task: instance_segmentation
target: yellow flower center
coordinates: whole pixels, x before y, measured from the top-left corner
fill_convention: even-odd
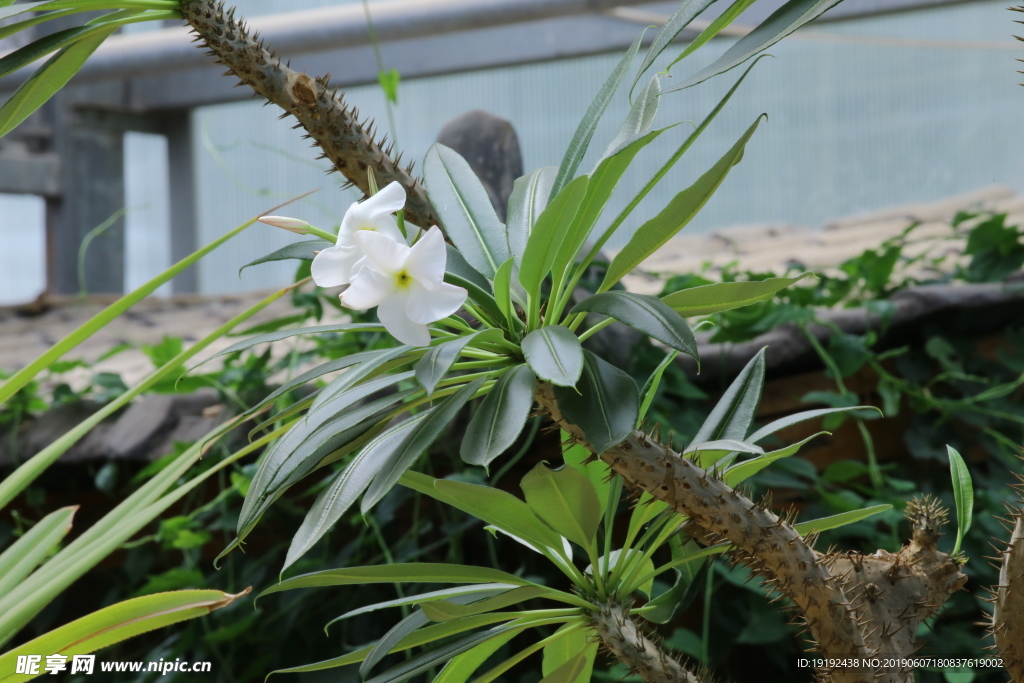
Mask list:
[[[395,277],[397,286],[401,289],[405,289],[409,287],[412,282],[412,278],[407,272],[403,270],[396,274]]]

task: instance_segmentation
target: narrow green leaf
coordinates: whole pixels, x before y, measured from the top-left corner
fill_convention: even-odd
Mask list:
[[[764,455],[763,449],[754,445],[730,439],[722,439],[714,441],[690,443],[684,451],[684,455],[700,454],[697,459],[699,467],[706,468],[716,463],[730,453],[743,453],[759,455]]]
[[[124,601],[97,611],[58,628],[0,655],[0,669],[12,676],[19,656],[44,653],[59,654],[70,657],[76,654],[87,654],[135,636],[186,620],[203,616],[230,604],[246,593],[233,595],[216,590],[185,590],[153,594]]]
[[[604,83],[582,119],[568,147],[561,163],[549,196],[554,197],[567,185],[574,176],[586,153],[599,121],[629,69],[640,47],[643,38],[642,34],[630,47]]]
[[[282,330],[254,336],[234,344],[207,358],[197,365],[190,368],[189,372],[215,359],[233,353],[246,350],[262,343],[274,342],[304,334],[318,334],[342,332],[373,331],[385,331],[384,326],[377,323],[342,323],[327,325],[297,328],[286,330]],[[393,349],[381,350],[383,351],[392,351]]]
[[[588,632],[580,629],[574,629],[571,633],[545,646],[543,650],[542,667],[542,675],[547,676],[566,663],[584,651],[589,643]],[[562,626],[558,631],[569,630],[571,626]]]
[[[565,463],[576,470],[590,481],[597,495],[601,508],[601,513],[604,514],[607,506],[609,491],[612,485],[611,472],[607,464],[598,459],[594,459],[591,452],[584,446],[577,443],[563,449],[562,457]],[[569,435],[564,431],[560,432],[562,444],[569,442]]]
[[[594,541],[601,517],[601,504],[594,487],[586,477],[569,465],[554,471],[541,461],[521,480],[521,486],[529,506],[541,519],[557,533],[585,549],[594,550]]]
[[[52,57],[27,80],[21,84],[11,97],[0,108],[0,137],[5,136],[47,101],[76,74],[88,58],[117,28],[95,29],[97,33],[90,33],[64,48]]]
[[[265,263],[286,260],[299,260],[312,261],[315,257],[316,252],[332,247],[332,243],[326,240],[316,239],[291,244],[250,262],[239,268],[239,276],[245,268]]]
[[[687,46],[682,53],[678,56],[665,68],[667,72],[677,63],[694,52],[720,33],[724,29],[728,26],[756,0],[736,0],[732,5],[716,18],[691,42]]]
[[[744,441],[752,423],[761,397],[765,373],[765,349],[762,348],[748,363],[722,396],[692,440],[697,443],[726,439],[740,441]]]
[[[437,384],[445,377],[464,350],[474,342],[484,341],[501,337],[500,331],[491,329],[462,336],[431,347],[415,365],[415,374],[418,381],[427,391],[428,395],[432,394]]]
[[[624,567],[622,574],[624,582],[632,578],[635,586],[629,590],[640,590],[649,597],[653,583],[652,574],[654,570],[654,564],[650,557],[644,557],[645,553],[637,549],[616,549],[606,556],[602,556],[598,561],[599,566],[615,568],[620,562],[620,558],[625,552],[625,559],[621,561]],[[593,566],[589,565],[584,571],[590,576],[593,572]],[[643,579],[637,583],[636,579]]]
[[[398,683],[414,677],[448,661],[458,654],[465,652],[499,634],[503,631],[511,629],[511,626],[500,626],[483,632],[474,633],[415,656],[379,675],[369,679],[366,683]]]
[[[485,567],[439,563],[399,563],[387,565],[334,569],[305,574],[287,579],[263,591],[259,597],[292,589],[376,583],[428,583],[471,584],[505,583],[517,586],[531,585],[531,583],[506,572]]]
[[[673,570],[676,575],[676,582],[669,590],[653,599],[645,605],[642,615],[647,621],[659,624],[669,623],[679,613],[687,608],[700,591],[704,588],[707,571],[712,566],[710,562],[704,561],[692,576],[686,576],[690,572],[685,572],[678,569]],[[684,570],[692,567],[694,563],[685,563]],[[694,544],[695,550],[699,552],[699,547]],[[673,560],[680,559],[673,556]]]
[[[399,652],[458,634],[478,627],[515,619],[515,615],[497,613],[470,617],[460,620],[435,624],[413,631],[392,648],[391,653]],[[339,657],[314,663],[270,672],[275,674],[286,673],[305,673],[341,667],[362,662],[375,646],[371,645]],[[515,626],[519,631],[524,630],[527,626]]]
[[[947,451],[950,462],[951,476],[955,502],[957,510],[957,536],[952,555],[957,554],[960,550],[961,544],[972,524],[974,497],[971,475],[964,460],[957,450],[947,444]]]
[[[71,529],[73,517],[79,506],[72,506],[59,509],[48,515],[37,523],[0,555],[0,595],[6,595],[15,589],[22,580],[41,564]]]
[[[411,429],[398,447],[383,457],[378,471],[362,499],[361,511],[364,515],[391,490],[400,478],[441,434],[466,404],[482,387],[487,378],[481,377],[466,385],[423,414],[423,418]]]
[[[528,365],[524,364],[514,368],[502,376],[484,399],[469,423],[460,448],[460,455],[465,463],[487,467],[494,458],[505,452],[516,440],[524,427],[534,403],[534,393],[536,386],[536,377]]]
[[[563,540],[538,518],[526,503],[507,492],[489,487],[448,480],[436,480],[420,473],[409,471],[399,480],[402,485],[434,498],[539,547],[559,549]]]
[[[324,413],[327,419],[311,429],[305,418],[267,450],[247,491],[236,529],[239,539],[244,540],[272,504],[292,486],[320,466],[328,454],[367,437],[379,421],[384,419],[394,405],[413,394],[416,390],[407,390],[372,401],[353,410],[343,410],[334,417]]]
[[[796,531],[804,536],[814,532],[826,531],[860,521],[868,517],[891,509],[893,505],[883,504],[830,516],[800,523],[794,524]]]
[[[694,358],[699,360],[696,340],[691,329],[680,315],[656,297],[637,294],[623,290],[616,290],[593,295],[582,301],[570,310],[570,314],[589,312],[609,316],[624,323],[646,335]]]
[[[665,357],[649,377],[640,393],[642,400],[635,428],[639,429],[657,393],[660,383],[665,371],[678,355],[679,351],[672,349]]]
[[[621,148],[614,149],[599,162],[590,178],[585,195],[567,233],[561,243],[552,265],[552,271],[556,277],[565,273],[569,267],[575,263],[581,249],[590,235],[623,175],[639,152],[663,133],[667,129],[659,129],[645,134],[631,141],[627,140]]]
[[[593,666],[598,648],[597,642],[590,640],[594,634],[579,630],[573,633],[583,634],[586,643],[583,650],[579,652],[541,679],[540,683],[589,683],[591,679]],[[569,639],[564,637],[563,641]]]
[[[799,451],[802,446],[814,438],[830,432],[818,432],[798,442],[784,448],[761,455],[732,466],[727,469],[722,478],[728,486],[734,488],[747,479],[780,459],[794,455]]]
[[[490,281],[470,265],[458,249],[451,244],[446,243],[446,251],[447,255],[446,266],[446,275],[452,275],[471,283],[475,289],[490,291]]]
[[[512,300],[511,281],[515,264],[514,258],[510,258],[499,267],[494,280],[494,294],[497,305],[508,324],[508,330],[515,330],[519,321]]]
[[[721,159],[692,185],[675,196],[659,214],[641,226],[623,249],[615,256],[601,285],[601,291],[607,290],[651,255],[689,223],[711,197],[725,179],[730,171],[742,158],[746,143],[754,133],[763,117],[758,117],[745,133]]]
[[[440,144],[436,144],[428,150],[424,163],[424,180],[434,206],[443,222],[446,233],[470,265],[489,279],[493,278],[499,266],[511,256],[505,234],[504,227],[498,219],[485,189],[466,161],[456,152]]]
[[[654,63],[663,52],[690,23],[696,17],[716,0],[684,0],[659,31],[647,52],[633,82],[633,89],[643,75]]]
[[[514,584],[502,583],[463,585],[377,603],[349,611],[329,622],[328,626],[337,622],[356,616],[388,608],[420,604],[433,601],[450,599],[460,596],[464,596],[471,599],[481,599],[481,595],[488,598],[516,588]]]
[[[452,659],[434,680],[433,683],[467,683],[470,677],[496,652],[523,629],[516,629],[503,632]]]
[[[551,325],[535,330],[522,339],[521,345],[526,361],[538,378],[549,381],[558,386],[569,387],[576,385],[580,378],[584,363],[583,350],[578,338],[572,331],[562,325]]]
[[[399,447],[405,438],[430,413],[421,413],[385,431],[368,443],[356,457],[342,470],[335,475],[329,486],[322,491],[307,514],[292,540],[288,550],[283,570],[289,567],[319,541],[364,492],[392,452]]]
[[[538,218],[547,205],[558,169],[552,166],[539,168],[515,180],[513,184],[513,190],[509,198],[506,229],[509,248],[517,264],[521,263],[530,234]]]
[[[612,446],[621,442],[633,432],[639,410],[639,398],[636,384],[628,374],[613,366],[589,351],[584,350],[585,363],[580,380],[575,387],[555,387],[555,393],[559,407],[565,417],[582,429],[589,443],[599,455]]]
[[[372,357],[352,367],[340,376],[331,381],[326,387],[317,394],[307,414],[307,418],[322,410],[332,411],[338,407],[338,400],[344,405],[351,405],[351,397],[365,391],[361,387],[373,380],[381,388],[415,375],[403,373],[381,377],[376,376],[411,362],[415,357],[408,347],[400,346],[374,352]]]
[[[360,676],[365,680],[369,675],[371,671],[384,657],[409,638],[418,630],[430,623],[430,618],[419,608],[401,620],[373,645],[359,669]],[[488,596],[505,591],[490,590],[481,593],[454,595],[449,598],[453,603],[462,604],[479,600],[483,596]]]
[[[664,302],[684,317],[702,316],[721,311],[734,309],[771,299],[776,293],[813,274],[803,273],[793,278],[770,278],[763,281],[714,283],[682,290],[668,295],[662,298]]]
[[[586,192],[590,177],[584,175],[574,179],[552,198],[547,206],[538,218],[530,234],[520,266],[518,279],[528,295],[538,301],[541,293],[541,284],[550,271],[560,247],[568,232]]]
[[[650,80],[631,107],[629,114],[602,156],[602,160],[620,152],[639,136],[647,132],[651,126],[659,108],[661,91],[660,76],[655,74]]]
[[[748,34],[739,40],[720,57],[712,63],[667,92],[672,92],[691,87],[737,66],[766,49],[794,31],[812,21],[829,9],[838,4],[841,0],[790,0]]]
[[[485,599],[467,604],[457,604],[443,600],[426,602],[421,605],[425,615],[432,621],[438,622],[449,621],[468,616],[496,611],[534,598],[543,596],[552,590],[541,586],[522,586]]]
[[[659,513],[668,508],[667,503],[656,499],[647,492],[643,492],[632,511],[627,532],[628,538],[635,538],[643,526],[656,517]]]
[[[748,443],[755,443],[790,426],[806,421],[829,415],[859,410],[879,410],[874,406],[854,406],[837,408],[819,409],[801,412],[778,419],[759,429],[744,440]]]

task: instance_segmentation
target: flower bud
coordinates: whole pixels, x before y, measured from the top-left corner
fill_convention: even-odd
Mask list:
[[[298,219],[280,216],[264,216],[257,219],[262,223],[283,229],[301,235],[309,234],[308,228],[312,226],[306,222]]]

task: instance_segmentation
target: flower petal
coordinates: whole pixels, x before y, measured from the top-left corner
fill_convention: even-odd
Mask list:
[[[367,230],[380,233],[396,241],[405,243],[405,238],[398,227],[395,217],[390,214],[385,214],[376,217],[371,221],[369,225],[361,228],[363,230]]]
[[[427,346],[430,342],[430,334],[426,325],[414,322],[406,315],[410,296],[403,292],[388,297],[378,308],[378,317],[389,333],[402,343],[412,346]]]
[[[397,273],[405,267],[405,263],[409,255],[410,248],[404,244],[379,233],[363,230],[355,232],[354,238],[356,243],[376,269],[384,273],[391,274]]]
[[[334,246],[322,250],[314,257],[311,267],[311,272],[314,282],[321,287],[332,287],[346,284],[350,282],[353,266],[362,256],[361,250],[354,246],[349,247],[343,246]]]
[[[400,182],[394,181],[380,189],[376,194],[361,203],[373,217],[382,215],[391,214],[403,209],[406,203],[406,193]]]
[[[352,280],[349,287],[340,297],[342,304],[350,308],[358,310],[365,310],[379,305],[395,292],[395,282],[393,277],[383,273],[368,265],[364,265]]]
[[[456,312],[464,303],[468,294],[467,290],[461,287],[442,282],[434,290],[429,290],[416,282],[409,287],[408,301],[406,305],[406,313],[413,322],[424,324],[440,320]]]
[[[433,290],[442,282],[446,265],[447,253],[443,236],[438,227],[434,226],[412,246],[405,267],[408,273],[426,289]]]

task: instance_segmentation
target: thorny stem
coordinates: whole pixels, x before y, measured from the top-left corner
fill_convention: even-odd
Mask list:
[[[647,636],[629,616],[628,606],[609,603],[600,606],[600,611],[588,615],[590,623],[601,639],[602,643],[623,663],[634,673],[638,675],[647,683],[701,683],[701,679],[695,674],[689,671],[677,660],[667,655],[661,647]]]

